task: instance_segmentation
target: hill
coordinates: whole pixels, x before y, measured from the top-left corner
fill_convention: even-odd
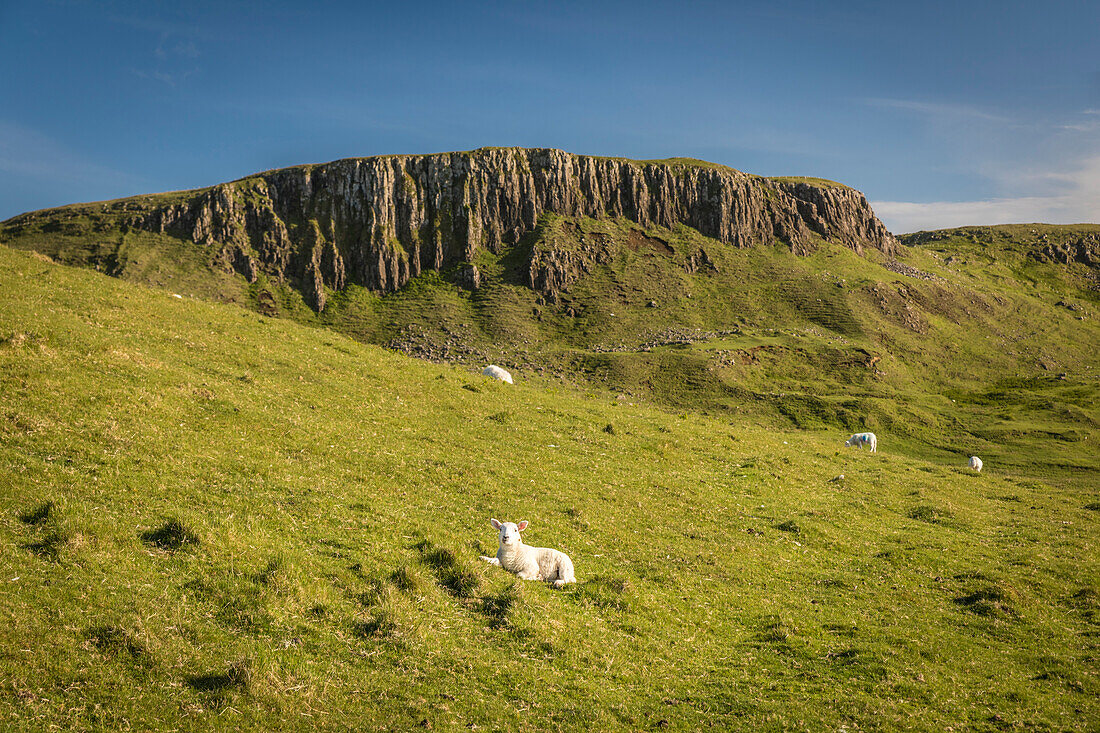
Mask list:
[[[693,159],[638,161],[570,155],[561,151],[496,148],[463,153],[354,159],[272,171],[208,189],[73,206],[22,215],[0,225],[0,242],[128,279],[319,326],[430,361],[483,365],[495,361],[535,382],[593,389],[674,409],[745,416],[776,427],[879,431],[908,454],[959,460],[974,452],[1040,475],[1087,474],[1098,467],[1087,441],[1096,439],[1098,308],[1097,225],[978,227],[891,237],[857,191],[824,179],[761,178]],[[1028,442],[1037,434],[1046,437],[1046,449],[1035,453]]]
[[[0,581],[0,719],[6,729],[414,728],[609,729],[789,728],[1089,730],[1100,720],[1097,656],[1098,604],[1096,456],[1082,444],[1023,430],[1019,454],[972,475],[958,458],[906,456],[888,431],[878,454],[843,450],[836,430],[783,429],[725,411],[671,411],[529,378],[510,388],[459,367],[412,360],[316,327],[158,291],[0,246]],[[533,521],[525,539],[569,551],[581,582],[562,591],[519,581],[475,559],[496,544],[488,517]],[[1088,423],[1096,404],[1071,407],[1071,394],[1088,384],[1079,375],[996,387],[1006,395],[1044,395],[1041,406],[983,392],[966,410],[1053,415]],[[945,264],[933,248],[912,257],[950,281],[993,282],[1017,264]],[[1036,277],[1033,293],[1011,304],[1025,310],[1044,304],[1046,281]],[[1051,468],[1050,450],[1081,469]],[[824,253],[831,273],[844,253]],[[763,265],[791,255],[760,252]],[[995,316],[1013,317],[990,294]],[[1075,324],[1058,317],[1054,334]]]
[[[552,149],[484,148],[472,152],[348,159],[271,171],[210,188],[35,212],[10,219],[0,227],[0,241],[35,247],[68,264],[93,265],[110,273],[144,279],[179,279],[201,271],[209,289],[227,299],[242,298],[246,286],[252,300],[276,300],[266,281],[276,281],[315,311],[323,311],[331,294],[354,284],[382,293],[393,292],[421,273],[466,270],[482,252],[499,254],[533,232],[544,214],[603,219],[625,218],[644,226],[686,225],[726,245],[745,247],[781,241],[796,252],[809,252],[820,238],[858,250],[870,245],[889,252],[896,244],[857,191],[820,179],[765,179],[722,166],[686,159],[642,161],[575,155]],[[542,262],[541,267],[574,269],[587,259],[572,257],[566,263]],[[532,261],[529,274],[533,285],[540,269]]]

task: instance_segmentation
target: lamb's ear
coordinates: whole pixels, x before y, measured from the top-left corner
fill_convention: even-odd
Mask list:
[[[526,529],[529,523],[528,520],[521,520],[517,525],[517,530],[522,531]]]
[[[494,529],[499,531],[501,527],[502,526],[500,522],[494,518],[490,518],[490,523]]]

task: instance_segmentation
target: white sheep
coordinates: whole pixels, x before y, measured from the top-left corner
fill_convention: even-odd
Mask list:
[[[512,376],[507,370],[495,365],[488,365],[482,372],[483,375],[511,384],[514,384]]]
[[[874,433],[866,432],[852,435],[845,443],[845,447],[859,446],[862,451],[863,445],[870,445],[870,452],[877,452],[877,439]]]
[[[518,523],[500,522],[494,518],[489,521],[499,533],[499,545],[496,557],[480,556],[483,561],[499,566],[525,580],[541,580],[553,583],[554,587],[561,588],[566,584],[576,582],[572,560],[564,553],[555,549],[527,546],[521,541],[520,532],[527,528],[529,522],[525,520]]]
[[[983,463],[981,459],[976,456],[972,456],[969,460],[969,468],[970,468],[977,472],[981,472],[983,467]]]

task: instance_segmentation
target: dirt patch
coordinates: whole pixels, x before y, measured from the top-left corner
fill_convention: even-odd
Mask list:
[[[655,237],[651,237],[636,229],[632,229],[627,236],[625,244],[630,249],[635,252],[646,249],[666,255],[673,255],[673,250],[666,241]]]

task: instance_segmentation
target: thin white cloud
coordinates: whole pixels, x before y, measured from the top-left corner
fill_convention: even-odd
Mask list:
[[[1040,110],[1015,110],[1011,117],[999,110],[948,102],[891,98],[869,98],[860,100],[864,105],[907,113],[923,123],[924,133],[943,145],[943,157],[929,163],[938,171],[960,178],[985,179],[983,196],[978,200],[922,202],[887,200],[873,201],[874,209],[891,231],[902,232],[972,225],[1043,222],[1063,224],[1100,221],[1100,122],[1096,118],[1100,109],[1085,109],[1059,119]]]
[[[201,40],[208,40],[214,37],[209,28],[203,25],[160,18],[116,15],[107,19],[111,22],[126,26],[147,33],[155,33],[165,36],[172,36],[194,38]]]
[[[919,202],[871,201],[873,209],[891,231],[899,233],[974,225],[1039,222],[1057,224],[1090,223],[1100,222],[1100,155],[1083,161],[1078,167],[1067,171],[1050,171],[1039,173],[1023,173],[1022,177],[1058,181],[1060,190],[1055,195],[996,198],[985,200],[953,202]]]
[[[176,73],[168,73],[158,70],[151,70],[131,69],[131,73],[140,78],[161,82],[171,87],[175,87],[179,83],[185,80],[196,72],[196,68]]]
[[[1056,198],[1028,197],[1024,198],[958,202],[930,202],[924,203],[884,201],[871,202],[872,208],[891,232],[906,233],[923,230],[932,230],[966,226],[1017,223],[1080,223],[1086,218],[1068,216],[1064,201]]]
[[[1079,132],[1092,132],[1100,130],[1100,122],[1087,122],[1085,123],[1070,123],[1059,125],[1058,124],[1057,129]]]
[[[131,68],[130,71],[136,76],[143,79],[160,82],[172,88],[200,70],[196,64],[202,54],[195,40],[205,37],[201,29],[195,26],[152,19],[116,17],[111,19],[114,23],[126,25],[144,31],[149,35],[157,34],[158,40],[148,64],[146,68]]]
[[[945,118],[964,118],[984,120],[994,122],[1012,122],[1011,118],[975,106],[949,103],[875,97],[877,98],[864,98],[860,100],[863,104],[875,107],[897,109],[919,113],[923,115]]]

